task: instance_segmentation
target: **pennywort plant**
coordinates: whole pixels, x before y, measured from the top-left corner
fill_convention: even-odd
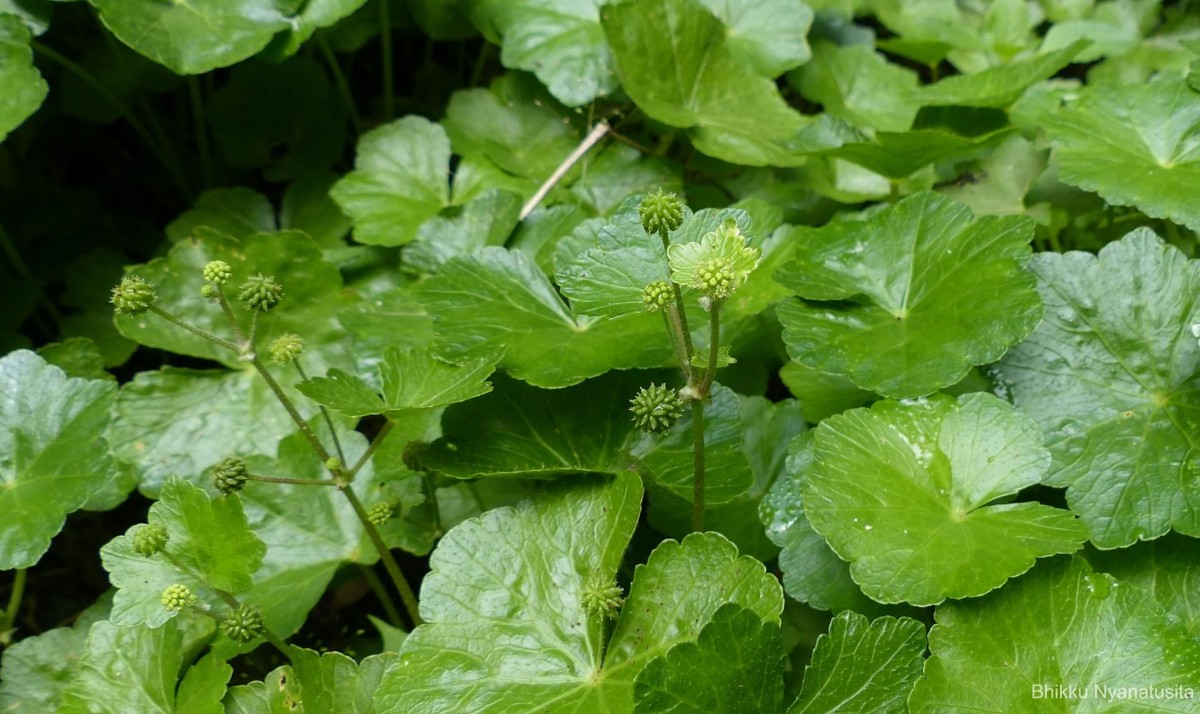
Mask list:
[[[662,251],[670,277],[647,284],[643,290],[645,310],[662,313],[665,329],[682,376],[683,386],[673,391],[660,384],[642,388],[633,399],[631,408],[638,428],[651,433],[665,431],[675,424],[684,409],[690,405],[694,468],[692,530],[702,532],[705,500],[704,404],[709,398],[717,370],[729,362],[729,346],[721,345],[720,312],[725,301],[744,283],[761,258],[759,249],[749,247],[734,218],[725,218],[715,230],[705,233],[697,242],[672,244],[670,235],[682,228],[690,211],[674,194],[660,189],[643,197],[637,209],[642,228],[649,237],[661,239]],[[707,317],[708,345],[699,351],[694,345],[688,321],[683,285],[688,288]]]
[[[235,354],[237,359],[253,366],[325,468],[329,478],[300,478],[249,473],[245,460],[231,455],[211,467],[213,487],[225,498],[242,490],[248,481],[282,484],[333,487],[344,496],[379,556],[414,626],[421,623],[416,597],[377,528],[391,518],[392,506],[384,501],[367,508],[350,486],[368,456],[389,435],[391,422],[379,430],[361,460],[349,465],[332,419],[325,405],[318,405],[332,447],[331,451],[297,408],[291,396],[274,377],[260,354],[259,320],[284,300],[284,287],[272,276],[257,274],[247,276],[235,292],[243,314],[238,315],[227,296],[226,285],[235,277],[233,267],[223,260],[211,260],[200,270],[204,283],[199,289],[201,296],[218,307],[226,319],[234,340],[222,338],[185,320],[156,304],[155,288],[139,276],[126,276],[112,291],[110,301],[118,315],[134,316],[150,313]],[[260,614],[236,602],[228,592],[214,590],[232,609],[222,625],[242,642],[250,642],[261,633],[286,654],[278,640],[262,627]],[[292,365],[301,379],[308,379],[300,360],[305,343],[299,335],[288,333],[274,339],[265,350],[274,362]],[[162,595],[163,606],[174,611],[182,609],[181,603],[194,604],[194,594],[187,590],[190,600],[180,595],[182,585],[172,585]],[[134,550],[148,550],[146,530],[156,526],[148,526],[134,535]],[[153,553],[166,553],[160,546]],[[245,325],[247,312],[250,326]]]

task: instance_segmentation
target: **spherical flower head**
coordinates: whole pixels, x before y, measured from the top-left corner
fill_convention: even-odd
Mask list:
[[[368,511],[368,519],[376,528],[381,527],[389,521],[394,516],[394,510],[390,503],[384,502],[380,502],[373,505]]]
[[[157,297],[153,286],[140,277],[136,276],[126,276],[121,281],[112,291],[110,301],[118,314],[135,315],[146,312]]]
[[[727,258],[716,258],[700,263],[696,269],[696,278],[694,286],[710,298],[717,300],[725,300],[731,293],[735,286],[736,275]]]
[[[597,576],[592,576],[585,585],[581,593],[581,603],[588,614],[608,618],[614,618],[623,603],[623,591],[614,580],[605,580]]]
[[[305,342],[298,334],[288,333],[277,338],[270,343],[268,351],[273,362],[284,364],[292,362],[301,355],[305,347]]]
[[[257,608],[249,605],[241,605],[230,613],[222,622],[221,628],[225,635],[238,643],[248,643],[262,635],[264,628],[261,613]]]
[[[667,306],[673,298],[673,291],[671,285],[666,281],[656,281],[645,286],[643,293],[643,302],[647,311],[656,312]]]
[[[243,283],[240,290],[239,298],[247,309],[259,311],[269,311],[278,305],[284,295],[282,286],[271,276],[256,274]]]
[[[671,192],[666,192],[660,188],[657,192],[646,194],[639,205],[638,211],[643,229],[648,234],[653,235],[676,230],[683,224],[683,203]]]
[[[144,557],[150,557],[162,551],[169,540],[169,534],[163,526],[158,524],[144,524],[136,529],[132,535],[132,547],[135,553]]]
[[[208,262],[203,268],[202,273],[205,281],[215,285],[224,285],[232,276],[233,272],[231,266],[224,261],[218,260]]]
[[[214,468],[212,478],[214,486],[223,496],[242,490],[248,479],[247,465],[243,459],[235,457],[228,457],[217,463]]]
[[[206,284],[201,287],[200,293],[203,298],[210,300],[217,300],[220,294],[220,290],[216,285],[210,284]]]
[[[637,427],[649,433],[659,433],[667,431],[678,421],[684,410],[684,403],[676,391],[664,385],[652,385],[650,387],[642,388],[631,401],[631,410],[634,415],[634,422]]]
[[[757,266],[761,256],[759,249],[748,246],[746,238],[741,232],[734,218],[727,218],[717,230],[707,233],[698,241],[671,245],[667,250],[673,280],[680,285],[685,285],[699,291],[706,300],[709,307],[725,300],[747,280],[752,270]]]
[[[196,596],[187,586],[177,583],[169,586],[162,592],[161,599],[161,603],[166,610],[173,612],[178,612],[189,606],[194,604],[197,600]]]

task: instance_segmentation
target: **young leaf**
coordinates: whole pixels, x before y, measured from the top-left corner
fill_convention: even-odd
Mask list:
[[[168,67],[177,74],[201,74],[217,68],[234,64],[257,53],[265,47],[276,33],[289,27],[290,23],[280,4],[271,0],[214,0],[195,7],[190,4],[160,3],[153,0],[88,0],[98,11],[105,26],[122,41],[141,54]]]
[[[450,141],[442,127],[418,116],[409,116],[377,128],[361,136],[358,143],[355,170],[341,179],[331,190],[332,197],[353,221],[355,241],[371,245],[396,246],[413,241],[421,224],[451,204],[448,169],[450,158]]]
[[[67,514],[81,508],[95,492],[105,490],[117,482],[121,496],[129,489],[101,436],[109,422],[116,387],[111,381],[68,378],[62,370],[51,365],[31,351],[19,350],[0,358],[0,512],[7,515],[0,519],[0,570],[31,567],[38,562],[64,524]]]
[[[982,700],[994,711],[1029,711],[1031,700],[1039,697],[1055,709],[1075,708],[1086,694],[1098,711],[1149,712],[1195,712],[1195,700],[1182,694],[1193,689],[1200,674],[1200,647],[1183,629],[1169,621],[1162,608],[1141,588],[1125,586],[1103,573],[1094,573],[1081,558],[1063,558],[1041,564],[1029,575],[982,599],[944,604],[935,613],[937,623],[928,634],[931,655],[908,703],[914,714],[978,709]]]
[[[616,89],[613,77],[612,60],[599,23],[599,10],[603,0],[477,0],[469,4],[467,12],[474,25],[488,36],[498,33],[500,39],[492,41],[502,45],[501,61],[506,67],[534,72],[556,98],[568,106],[581,106]]]
[[[617,321],[581,317],[572,313],[535,263],[522,253],[491,247],[448,261],[436,275],[421,284],[418,291],[422,304],[434,318],[439,352],[451,360],[468,359],[505,350],[501,365],[513,376],[540,387],[564,387],[612,369],[663,366],[672,360],[669,344],[663,337],[661,320]]]
[[[698,150],[727,162],[754,165],[792,165],[802,160],[780,144],[804,126],[807,121],[785,103],[772,81],[745,68],[726,45],[724,25],[699,4],[689,0],[641,0],[604,7],[601,12],[603,28],[616,61],[616,71],[623,88],[646,115],[669,125],[687,129]]]
[[[196,664],[197,676],[187,666],[210,637],[215,627],[212,621],[197,614],[176,618],[162,627],[152,629],[143,625],[124,627],[106,621],[93,624],[81,656],[79,670],[65,691],[58,712],[65,714],[90,714],[97,711],[130,712],[220,712],[220,701],[233,668],[211,655]],[[186,675],[176,692],[177,682],[186,671]]]
[[[291,714],[321,714],[328,711],[349,714],[369,714],[373,711],[372,696],[383,673],[396,659],[395,654],[387,653],[370,656],[358,662],[339,652],[318,653],[308,649],[291,647],[292,664],[275,669],[262,681],[231,688],[225,702],[227,714],[272,714],[285,711]]]
[[[298,390],[318,403],[352,417],[382,414],[394,419],[416,410],[437,408],[468,400],[492,391],[487,379],[494,370],[498,354],[464,361],[460,364],[451,364],[436,357],[428,347],[406,350],[394,347],[387,350],[379,367],[383,395],[378,394],[358,377],[333,369],[328,377],[311,379],[296,385]]]
[[[919,622],[909,618],[881,617],[872,621],[856,612],[844,612],[832,620],[828,633],[818,638],[811,663],[806,669],[800,694],[786,714],[824,714],[828,712],[871,712],[875,714],[907,714],[906,700],[921,672],[925,647],[925,627]]]
[[[681,714],[777,714],[782,706],[784,657],[781,632],[777,624],[764,621],[752,611],[730,603],[721,607],[699,633],[696,642],[682,643],[646,665],[635,681],[634,712],[669,712]]]
[[[0,98],[0,142],[40,107],[48,92],[48,85],[33,64],[33,54],[30,48],[30,32],[17,16],[0,13],[0,83],[5,89]]]
[[[139,491],[154,498],[171,475],[184,475],[198,483],[205,468],[230,455],[248,456],[266,449],[294,430],[295,426],[261,378],[252,372],[217,370],[205,371],[165,367],[159,371],[139,373],[123,387],[116,400],[115,419],[105,434],[117,459],[132,466],[137,474]],[[298,406],[302,414],[316,413],[312,405],[301,402]]]
[[[697,640],[702,628],[723,604],[734,603],[751,611],[758,619],[776,623],[783,603],[776,583],[755,560],[737,557],[736,549],[717,534],[696,534],[679,543],[668,541],[655,550],[647,564],[638,567],[627,600],[607,648],[603,646],[605,612],[584,608],[584,593],[611,583],[637,521],[642,493],[637,476],[625,474],[612,478],[589,478],[551,485],[533,501],[492,511],[455,527],[436,548],[422,591],[422,614],[426,621],[406,638],[398,664],[385,673],[375,704],[382,710],[424,712],[463,710],[546,712],[556,707],[584,711],[632,711],[635,679],[648,663],[678,644]]]
[[[975,392],[954,400],[944,395],[913,403],[879,402],[869,409],[858,409],[824,420],[815,432],[815,463],[808,474],[804,508],[815,530],[827,538],[832,548],[851,564],[851,577],[875,600],[886,603],[906,601],[919,606],[984,594],[1032,567],[1036,558],[1075,551],[1086,538],[1086,529],[1070,512],[1037,503],[994,503],[1040,481],[1051,462],[1036,424],[996,397]]]
[[[1200,150],[1194,138],[1200,122],[1200,95],[1182,79],[1164,78],[1148,83],[1128,84],[1096,84],[1084,90],[1079,100],[1045,116],[1043,123],[1054,149],[1053,157],[1059,166],[1060,181],[1096,193],[1113,205],[1134,206],[1151,217],[1165,218],[1200,231],[1200,210],[1193,198],[1200,189]]]
[[[1039,255],[1032,265],[1045,306],[1045,319],[1029,339],[1014,349],[999,365],[1001,386],[1010,390],[1016,404],[1037,421],[1044,431],[1054,460],[1048,484],[1068,487],[1067,501],[1087,525],[1094,543],[1103,548],[1114,548],[1157,537],[1171,528],[1190,535],[1200,535],[1200,459],[1194,449],[1196,427],[1200,422],[1200,385],[1194,376],[1200,365],[1200,349],[1193,326],[1200,321],[1200,265],[1164,243],[1148,229],[1138,229],[1104,248],[1098,256],[1077,252]]]
[[[913,195],[861,222],[847,221],[808,231],[795,247],[795,259],[776,273],[776,279],[803,298],[780,305],[779,314],[790,356],[801,364],[825,372],[845,375],[859,387],[893,397],[916,397],[958,382],[972,366],[992,362],[1033,330],[1043,314],[1032,275],[1023,270],[1031,255],[1032,221],[1023,217],[972,217],[969,209],[939,195],[927,192]]]
[[[101,548],[101,557],[113,585],[118,589],[114,597],[111,622],[121,625],[143,625],[156,629],[177,615],[162,606],[163,591],[174,584],[183,584],[198,596],[211,595],[215,589],[237,594],[250,588],[253,575],[262,564],[266,546],[249,527],[238,497],[210,499],[206,491],[174,477],[163,487],[160,500],[150,507],[148,522],[166,529],[169,538],[161,553],[147,556],[134,552],[133,533],[146,526],[139,524]]]

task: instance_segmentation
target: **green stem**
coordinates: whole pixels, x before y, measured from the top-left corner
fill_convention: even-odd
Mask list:
[[[7,644],[7,633],[14,627],[22,601],[27,578],[27,568],[18,568],[14,574],[14,582],[7,605],[0,617],[0,644]]]
[[[23,278],[37,293],[39,303],[57,325],[62,322],[63,316],[55,304],[45,293],[42,289],[40,283],[35,277],[5,230],[0,227],[0,248],[4,253],[19,277]]]
[[[198,154],[200,160],[202,177],[206,186],[214,186],[215,180],[211,150],[204,118],[204,109],[203,98],[198,79],[195,75],[190,75],[187,81]]]
[[[390,13],[388,0],[381,0],[379,4],[380,8],[382,68],[383,76],[383,109],[385,121],[392,121],[394,114],[393,61],[391,39]]]
[[[60,65],[66,70],[80,78],[102,97],[112,104],[167,171],[184,200],[190,205],[194,200],[194,194],[176,160],[168,155],[164,147],[158,143],[145,126],[133,113],[129,107],[83,67],[42,43],[34,41],[30,45],[35,52]]]
[[[319,409],[328,428],[339,460],[344,464],[346,463],[344,452],[331,417],[327,409],[324,405],[318,405]],[[298,360],[294,360],[293,362],[301,379],[307,382],[308,378],[305,371]]]
[[[485,67],[492,51],[492,46],[489,42],[484,41],[472,70],[471,76],[467,84],[468,87],[473,87],[478,85],[482,78]]]
[[[362,120],[359,114],[346,78],[336,57],[323,33],[317,32],[317,43],[329,67],[343,102],[347,108],[351,123],[356,135],[362,134],[363,130]]]
[[[694,498],[692,528],[694,532],[703,532],[705,477],[704,438],[704,423],[703,402],[695,399],[692,403],[692,416],[694,471]]]
[[[687,357],[680,332],[681,331],[675,306],[667,306],[663,311],[663,318],[666,331],[670,340],[675,357],[680,366],[681,375],[684,381],[688,381],[690,372],[687,365]]]
[[[398,627],[402,626],[402,618],[392,598],[375,572],[369,566],[358,564],[361,573],[379,600],[389,622],[393,625]]]
[[[718,363],[720,335],[719,324],[719,316],[720,304],[715,302],[710,309],[710,329],[709,358],[699,390],[702,397],[707,397],[714,381]]]
[[[424,478],[429,494],[429,498],[434,512],[435,530],[439,534],[444,533],[444,527],[437,496],[437,489],[434,474],[425,471]]]
[[[247,343],[247,338],[236,315],[233,311],[225,295],[223,286],[218,286],[217,290],[218,302],[222,310],[229,322],[238,340],[243,343]]]
[[[321,460],[326,463],[330,460],[331,455],[317,437],[308,423],[299,413],[292,401],[270,373],[258,355],[254,354],[251,362],[280,402]],[[336,480],[340,474],[340,469],[333,469],[333,475]]]
[[[216,336],[179,318],[154,304],[151,304],[147,310],[170,322],[194,334],[232,351],[236,353],[240,353],[240,347],[232,342]]]
[[[259,311],[255,309],[252,313],[251,325],[247,343],[248,348],[252,351],[256,349],[257,336],[259,320]]]
[[[691,358],[695,355],[687,319],[685,305],[680,286],[675,281],[671,280],[677,309],[679,326],[685,348],[686,358],[683,362],[683,368],[687,378],[688,386],[692,386],[694,379],[694,373],[691,367]],[[668,232],[664,229],[659,232],[664,251],[664,260],[669,255],[668,250],[670,245]]]
[[[335,487],[339,485],[339,481],[333,478],[323,479],[280,477],[265,476],[249,474],[246,476],[249,480],[268,483],[290,484],[301,485],[312,485],[331,486]]]
[[[420,616],[419,609],[416,596],[404,577],[397,562],[386,545],[377,529],[370,520],[367,512],[362,503],[349,485],[345,484],[341,489],[342,493],[346,496],[362,523],[367,534],[378,552],[388,574],[401,597],[402,602],[414,627],[419,626],[423,621]]]
[[[350,469],[346,474],[347,480],[352,480],[373,455],[396,424],[389,419],[375,436],[372,440],[367,449]]]

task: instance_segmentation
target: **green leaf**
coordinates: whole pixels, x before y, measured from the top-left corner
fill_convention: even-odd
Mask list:
[[[518,224],[521,205],[520,197],[506,191],[490,190],[464,204],[457,215],[433,217],[421,226],[414,241],[405,248],[403,256],[405,266],[434,274],[449,258],[467,254],[481,247],[503,245]]]
[[[681,714],[777,714],[782,707],[784,657],[781,634],[777,624],[765,622],[750,610],[731,604],[720,607],[699,633],[696,641],[677,645],[666,654],[648,663],[635,681],[635,712],[669,712]]]
[[[162,627],[152,629],[145,626],[122,627],[109,622],[99,622],[92,626],[80,660],[79,671],[64,693],[59,712],[63,714],[90,714],[94,712],[220,712],[220,699],[224,692],[224,685],[232,671],[227,664],[209,657],[197,664],[202,670],[200,676],[208,682],[197,691],[192,688],[200,684],[189,672],[177,695],[176,684],[198,651],[210,638],[215,626],[211,620],[196,613],[174,619]],[[223,677],[218,690],[213,686]]]
[[[112,598],[106,595],[82,613],[70,627],[61,627],[26,637],[5,647],[0,663],[0,711],[19,714],[34,714],[57,711],[64,691],[78,670],[80,657],[85,645],[89,630],[94,623],[107,617]]]
[[[612,60],[600,26],[600,10],[603,0],[475,0],[466,7],[472,22],[490,39],[498,34],[502,46],[501,61],[507,68],[532,71],[558,100],[568,106],[581,106],[616,89],[613,77]]]
[[[200,194],[193,207],[181,214],[166,227],[167,238],[176,243],[198,235],[197,228],[206,227],[214,231],[243,241],[258,232],[274,232],[278,228],[272,206],[266,197],[249,187],[209,189]]]
[[[1029,260],[1033,223],[1025,217],[972,217],[969,209],[939,195],[926,192],[909,197],[863,221],[846,221],[803,232],[795,250],[795,259],[776,273],[775,278],[804,299],[781,304],[778,312],[791,358],[813,369],[846,376],[859,387],[893,397],[915,397],[958,382],[972,366],[992,362],[1033,330],[1042,314],[1033,276],[1022,269]]]
[[[44,0],[0,0],[0,15],[7,14],[14,15],[24,23],[31,35],[36,36],[44,34],[50,26],[54,5]]]
[[[780,369],[779,377],[788,389],[799,401],[803,408],[806,421],[815,424],[827,417],[855,407],[867,405],[879,398],[874,393],[857,387],[848,379],[843,376],[826,373],[795,362],[789,362]]]
[[[805,119],[786,104],[772,81],[745,68],[735,57],[725,38],[725,27],[699,4],[690,0],[637,0],[628,3],[605,6],[601,12],[603,28],[616,61],[616,71],[623,89],[646,115],[671,126],[687,129],[696,148],[709,155],[733,163],[753,165],[791,165],[803,160],[783,148],[782,143],[805,125]]]
[[[922,104],[931,105],[952,105],[1003,108],[1017,101],[1028,87],[1052,76],[1065,67],[1090,43],[1085,40],[1079,40],[1063,48],[990,68],[974,74],[956,75],[917,89],[914,94],[914,99]]]
[[[849,161],[893,180],[902,179],[931,164],[968,159],[984,153],[1014,133],[1011,127],[981,123],[977,133],[965,135],[944,126],[914,126],[913,130],[901,132],[876,132],[873,141],[847,141],[833,147],[817,147],[820,153]],[[917,122],[922,117],[918,112]],[[798,149],[805,150],[801,144]]]
[[[872,712],[878,714],[908,714],[906,702],[913,686],[921,674],[925,644],[925,627],[919,622],[909,618],[881,617],[872,621],[856,612],[845,612],[832,619],[828,633],[818,637],[811,664],[806,668],[802,689],[797,699],[787,710],[787,714],[823,714],[827,712]]]
[[[289,56],[297,52],[304,43],[308,41],[318,29],[330,27],[364,7],[366,0],[317,0],[312,2],[306,2],[300,5],[295,13],[289,17],[290,26],[288,30],[276,36],[268,49],[267,55],[279,54]]]
[[[82,507],[94,493],[118,484],[123,495],[130,487],[101,437],[109,422],[116,389],[112,381],[71,378],[30,351],[18,350],[0,358],[0,513],[7,514],[0,522],[0,570],[31,567],[38,562],[66,521],[66,515]]]
[[[726,26],[725,44],[733,58],[755,73],[772,78],[809,60],[811,56],[807,35],[813,20],[813,12],[805,3],[797,0],[778,0],[749,4],[728,0],[698,0],[702,5]]]
[[[463,156],[483,156],[508,173],[540,182],[549,177],[563,160],[574,150],[583,136],[527,76],[513,73],[499,77],[489,89],[468,89],[455,92],[450,99],[442,125],[449,136],[455,152]]]
[[[767,537],[781,549],[778,558],[784,590],[790,597],[815,609],[839,612],[849,610],[873,615],[881,611],[880,605],[866,596],[851,577],[849,565],[834,552],[824,538],[814,530],[804,511],[804,491],[807,475],[814,466],[813,432],[808,432],[793,439],[789,445],[785,472],[775,483],[762,501],[759,512]]]
[[[496,355],[453,364],[440,360],[427,348],[404,350],[393,347],[386,351],[379,369],[383,395],[378,394],[358,377],[333,369],[329,377],[311,379],[297,385],[297,390],[319,403],[352,417],[382,414],[392,419],[403,417],[408,411],[441,407],[471,399],[492,391],[488,379],[495,367]]]
[[[695,534],[681,543],[666,541],[638,569],[608,646],[603,648],[604,615],[584,610],[583,590],[611,583],[638,519],[642,493],[636,475],[623,474],[614,478],[584,478],[550,485],[535,500],[489,512],[453,528],[436,548],[422,590],[421,612],[426,622],[406,638],[398,665],[386,672],[375,705],[385,711],[437,712],[458,710],[542,712],[558,710],[629,712],[633,709],[634,681],[647,664],[680,643],[695,641],[721,605],[738,604],[759,618],[775,623],[783,606],[777,584],[756,560],[737,556],[736,548],[717,534]],[[694,572],[705,572],[705,579],[693,579]]]
[[[663,366],[672,360],[668,342],[663,337],[661,320],[629,321],[581,317],[571,313],[545,275],[526,254],[490,247],[448,261],[436,275],[420,284],[417,293],[426,310],[434,317],[437,351],[452,360],[469,359],[505,349],[501,364],[511,375],[540,387],[564,387],[612,369]]]
[[[228,163],[235,168],[260,168],[268,181],[284,181],[298,178],[309,172],[327,169],[341,157],[347,118],[346,108],[321,66],[308,57],[295,57],[279,65],[257,60],[240,64],[231,71],[229,81],[211,96],[207,108],[217,148]]]
[[[1098,194],[1112,205],[1134,206],[1151,217],[1165,218],[1200,231],[1200,210],[1193,199],[1200,189],[1200,147],[1194,139],[1200,120],[1200,96],[1182,79],[1164,78],[1148,83],[1123,85],[1101,84],[1089,86],[1075,102],[1045,116],[1042,123],[1054,149],[1053,158],[1058,164],[1060,181]]]
[[[371,245],[397,246],[412,242],[421,224],[451,204],[449,182],[450,141],[442,127],[418,116],[410,116],[373,129],[359,138],[354,171],[342,178],[331,190],[332,197],[353,222],[355,241]]]
[[[494,392],[467,405],[447,409],[442,420],[443,437],[415,453],[422,467],[453,478],[549,478],[585,473],[618,474],[629,470],[632,460],[624,448],[633,430],[629,401],[646,379],[641,374],[626,372],[612,372],[569,388],[552,390],[537,389],[498,375]]]
[[[18,17],[10,15],[0,15],[0,84],[6,88],[0,99],[0,141],[20,125],[41,106],[48,92],[48,85],[33,64],[33,54],[30,48],[30,32]]]
[[[118,589],[114,597],[111,622],[121,625],[143,624],[152,628],[160,627],[178,613],[164,609],[161,599],[164,589],[176,583],[188,586],[197,597],[216,602],[214,590],[222,590],[235,595],[250,589],[253,574],[261,567],[267,548],[249,527],[238,497],[210,498],[206,491],[174,477],[161,489],[160,500],[150,507],[148,523],[164,527],[170,538],[161,553],[148,557],[135,553],[132,542],[133,533],[146,526],[139,524],[101,548],[101,557],[113,585]]]
[[[314,172],[305,174],[289,185],[282,199],[279,212],[280,227],[297,229],[306,233],[325,250],[345,248],[345,240],[351,229],[350,220],[342,212],[330,196],[330,190],[338,178],[331,172]]]
[[[189,323],[229,340],[233,336],[229,321],[216,303],[201,296],[202,268],[210,261],[220,259],[231,265],[235,274],[224,290],[245,331],[249,329],[250,316],[237,299],[239,285],[254,274],[274,276],[284,289],[284,298],[277,308],[259,319],[258,348],[263,349],[275,338],[286,333],[299,333],[305,341],[304,361],[308,369],[324,369],[330,364],[349,365],[349,349],[337,316],[356,301],[358,297],[342,289],[342,278],[336,266],[324,259],[321,249],[311,238],[294,230],[272,234],[258,233],[241,241],[206,228],[196,228],[189,239],[173,246],[168,254],[127,271],[152,283],[158,296],[155,304]],[[238,354],[191,333],[150,312],[134,316],[118,315],[113,319],[122,334],[142,344],[192,356],[213,359],[235,369],[246,369]]]
[[[182,475],[198,483],[205,468],[230,455],[248,456],[266,449],[291,432],[295,426],[262,379],[254,372],[217,370],[204,371],[165,367],[159,371],[139,373],[123,387],[116,401],[115,418],[105,435],[118,459],[133,466],[137,473],[140,492],[153,498],[171,475]],[[302,414],[316,411],[302,402],[298,406]]]
[[[104,369],[104,359],[96,342],[86,337],[72,337],[62,341],[44,345],[37,350],[38,355],[49,364],[59,367],[70,377],[86,379],[116,379]]]
[[[209,0],[201,5],[186,3],[162,3],[155,0],[88,0],[99,13],[103,24],[123,42],[141,54],[166,66],[178,74],[201,74],[217,68],[234,64],[257,53],[265,47],[276,33],[289,27],[288,4],[269,0]]]
[[[819,103],[828,114],[845,120],[855,125],[890,132],[905,132],[911,127],[919,105],[911,98],[918,85],[917,75],[912,71],[889,62],[868,44],[841,46],[824,40],[815,44],[812,60],[789,75],[788,79],[807,99]]]
[[[931,655],[908,703],[913,714],[980,709],[981,701],[993,712],[1094,710],[1130,712],[1195,712],[1194,693],[1185,699],[1183,694],[1194,689],[1200,670],[1200,646],[1180,626],[1170,623],[1164,610],[1141,588],[1124,586],[1105,574],[1094,573],[1081,558],[1045,562],[1028,575],[986,598],[944,605],[935,612],[937,622],[928,635]],[[1040,684],[1042,701],[1032,705]]]
[[[881,602],[929,605],[950,598],[975,597],[994,589],[1032,567],[1036,558],[1075,551],[1086,538],[1086,529],[1070,512],[1037,503],[1008,503],[1010,495],[1041,480],[1051,461],[1036,423],[1002,401],[985,393],[970,393],[956,400],[943,396],[911,403],[885,401],[824,420],[816,431],[814,450],[816,462],[809,471],[803,505],[814,529],[826,537],[831,547],[851,564],[851,576],[871,598]]]
[[[1195,596],[1200,590],[1200,550],[1196,549],[1197,541],[1177,534],[1169,534],[1154,541],[1138,543],[1129,548],[1104,551],[1089,550],[1086,554],[1087,561],[1098,571],[1108,573],[1122,582],[1140,587],[1150,593],[1167,612],[1173,622],[1177,622],[1195,637],[1200,636],[1200,603]]]
[[[741,233],[734,218],[727,218],[716,230],[705,234],[697,241],[669,246],[667,251],[672,280],[681,285],[687,285],[709,297],[722,301],[744,284],[750,273],[760,262],[761,250],[747,246],[747,238]],[[715,286],[710,272],[714,266],[720,266],[719,278],[721,282]]]
[[[1018,135],[1012,135],[997,147],[993,153],[969,168],[950,185],[939,188],[940,192],[967,206],[977,215],[1002,215],[1026,213],[1025,198],[1036,180],[1045,172],[1049,152],[1038,148],[1030,141]]]
[[[669,161],[646,155],[630,146],[617,143],[611,143],[595,154],[594,160],[590,154],[580,163],[582,167],[577,178],[570,185],[568,190],[573,199],[589,209],[594,215],[605,216],[613,214],[625,199],[633,195],[639,195],[661,188],[670,191],[680,191],[682,187],[678,166]]]
[[[1038,255],[1032,265],[1046,309],[1044,321],[1027,341],[1016,347],[999,365],[1000,387],[1011,391],[1015,403],[1040,424],[1054,459],[1049,484],[1067,488],[1067,502],[1088,526],[1093,543],[1102,548],[1120,547],[1159,536],[1171,528],[1190,535],[1200,535],[1200,457],[1194,446],[1196,427],[1200,422],[1200,385],[1194,376],[1200,366],[1200,348],[1193,332],[1200,319],[1200,266],[1164,243],[1148,229],[1140,229],[1105,247],[1098,256],[1077,252]]]

